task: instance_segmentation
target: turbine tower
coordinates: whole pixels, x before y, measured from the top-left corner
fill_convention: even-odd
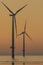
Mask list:
[[[16,36],[24,35],[23,36],[23,57],[25,57],[25,35],[31,40],[32,40],[28,34],[26,32],[26,22],[25,20],[24,32],[21,33]]]
[[[15,54],[14,53],[14,46],[15,48],[14,41],[14,22],[15,22],[16,34],[17,36],[17,29],[16,24],[16,20],[15,16],[24,8],[28,5],[27,4],[22,7],[15,12],[15,13],[10,10],[7,6],[7,5],[2,2],[1,2],[11,14],[9,15],[12,16],[12,47],[11,45],[12,51],[12,58],[14,59]]]

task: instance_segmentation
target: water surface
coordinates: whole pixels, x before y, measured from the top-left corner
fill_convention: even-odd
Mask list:
[[[12,60],[11,56],[0,56],[0,65],[43,65],[43,56],[26,56],[24,59],[23,56],[15,56],[15,60],[14,64],[12,64]]]

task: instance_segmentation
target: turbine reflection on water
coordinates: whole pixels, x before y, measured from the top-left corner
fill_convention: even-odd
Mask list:
[[[14,65],[14,62],[12,62],[12,65]]]

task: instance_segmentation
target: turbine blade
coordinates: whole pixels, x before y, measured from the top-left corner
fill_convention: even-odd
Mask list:
[[[15,14],[19,13],[21,10],[27,6],[27,3],[26,5],[22,7],[18,10],[17,11]]]
[[[3,2],[1,2],[7,9],[10,13],[14,14]]]
[[[26,32],[26,21],[25,21],[24,32]]]
[[[26,34],[30,40],[32,40],[30,36],[26,33]]]
[[[17,27],[16,20],[16,16],[15,18],[15,22],[16,34],[16,38],[17,36]]]
[[[23,34],[24,33],[21,33],[16,36],[19,36]]]

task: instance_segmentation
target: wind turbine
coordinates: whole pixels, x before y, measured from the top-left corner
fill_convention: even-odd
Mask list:
[[[23,36],[23,57],[25,57],[25,35],[31,40],[32,40],[28,34],[26,32],[26,22],[25,20],[24,32],[21,33],[16,36],[24,35]]]
[[[2,2],[1,2],[11,14],[9,15],[12,16],[12,47],[11,45],[12,51],[12,57],[14,60],[14,45],[15,47],[14,42],[14,21],[15,23],[16,33],[17,35],[17,29],[16,24],[16,20],[15,16],[24,8],[28,5],[27,4],[22,7],[15,12],[15,13],[10,10],[7,6],[7,5]]]

